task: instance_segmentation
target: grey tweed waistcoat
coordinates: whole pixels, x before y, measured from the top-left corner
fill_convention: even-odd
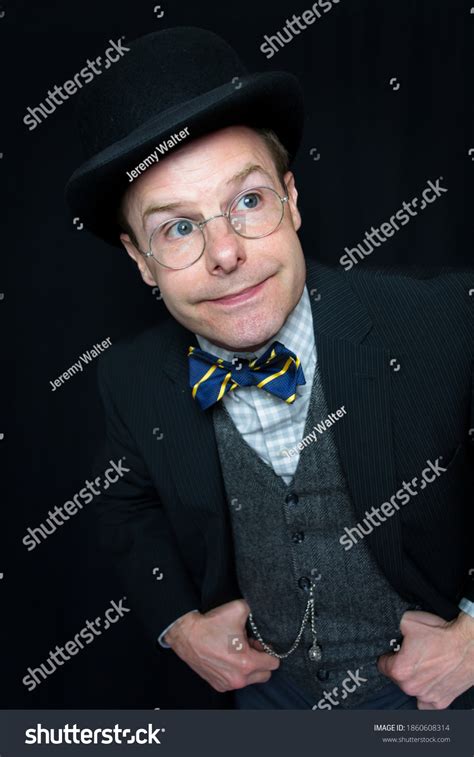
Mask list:
[[[289,649],[298,633],[309,596],[310,580],[315,588],[316,631],[323,655],[320,662],[311,661],[307,653],[313,639],[308,623],[305,628],[299,648],[281,662],[280,671],[290,678],[317,708],[318,701],[324,702],[324,692],[331,692],[351,671],[365,681],[345,696],[338,695],[340,708],[353,708],[389,682],[376,668],[376,657],[393,648],[401,616],[410,607],[387,581],[363,539],[347,552],[339,541],[345,527],[356,525],[356,518],[347,484],[343,473],[331,428],[327,428],[302,450],[294,477],[289,485],[266,464],[244,440],[221,401],[213,409],[213,420],[232,524],[239,587],[252,612],[254,620],[264,640],[279,654]],[[316,365],[304,436],[328,416],[319,369]],[[348,422],[344,415],[338,422]]]

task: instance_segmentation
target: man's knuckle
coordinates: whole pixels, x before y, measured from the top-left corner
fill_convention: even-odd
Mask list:
[[[240,666],[239,664],[240,670],[244,673],[248,673],[252,671],[253,669],[253,663],[249,655],[243,654],[240,658],[239,663],[240,661]]]
[[[411,671],[409,667],[401,660],[396,660],[393,665],[391,671],[391,677],[397,681],[403,683],[409,684]]]
[[[244,600],[237,600],[237,607],[236,605],[237,613],[238,617],[246,619],[250,609],[246,601]]]
[[[411,618],[407,611],[402,617],[399,624],[400,631],[404,636],[406,631],[411,624]]]

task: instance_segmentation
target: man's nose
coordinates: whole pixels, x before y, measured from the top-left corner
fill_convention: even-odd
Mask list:
[[[203,231],[206,238],[205,256],[207,269],[211,272],[218,266],[227,272],[235,268],[239,261],[245,258],[243,239],[236,234],[231,227],[230,223],[224,214],[220,214],[207,219]]]

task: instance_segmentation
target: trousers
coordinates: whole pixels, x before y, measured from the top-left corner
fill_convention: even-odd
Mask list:
[[[235,709],[312,709],[315,703],[290,680],[278,670],[273,671],[270,680],[265,683],[254,684],[234,691]],[[358,705],[356,709],[375,709],[382,710],[405,709],[417,710],[417,697],[407,696],[394,682],[390,682],[372,697]]]

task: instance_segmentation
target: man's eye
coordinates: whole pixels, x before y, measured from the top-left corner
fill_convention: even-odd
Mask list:
[[[261,200],[260,196],[256,193],[252,192],[244,195],[240,198],[235,209],[240,210],[251,210],[257,208],[261,204]]]
[[[163,228],[165,235],[169,239],[178,239],[186,237],[190,235],[194,231],[194,226],[192,222],[185,219],[183,219]]]

